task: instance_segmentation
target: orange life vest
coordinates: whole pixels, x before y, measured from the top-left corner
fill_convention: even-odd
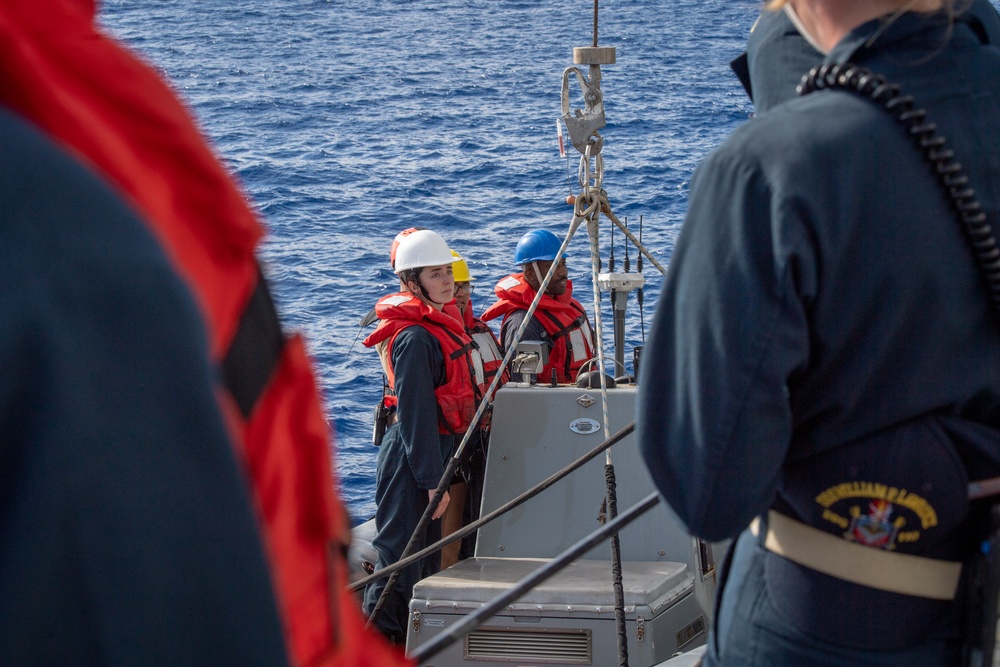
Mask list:
[[[572,283],[568,281],[566,293],[556,296],[544,294],[533,316],[541,323],[548,335],[551,346],[548,361],[539,376],[542,380],[548,380],[554,368],[558,383],[571,383],[584,363],[593,357],[593,339],[590,325],[585,310],[572,296]],[[537,292],[527,283],[522,272],[503,279],[494,288],[499,301],[488,307],[481,317],[485,322],[503,315],[505,321],[513,311],[527,311]]]
[[[490,384],[498,371],[502,373],[501,381],[497,384],[497,390],[509,381],[509,374],[506,369],[502,367],[503,353],[502,347],[490,327],[480,319],[474,317],[471,301],[463,313],[463,321],[467,333],[477,344],[482,358],[486,384]]]
[[[351,530],[346,513],[333,492],[329,431],[303,340],[282,334],[254,254],[263,232],[258,219],[169,86],[148,66],[96,27],[94,0],[5,0],[0,5],[0,100],[103,175],[139,212],[158,238],[198,301],[207,324],[213,359],[223,367],[227,391],[220,396],[252,484],[292,663],[301,666],[389,666],[413,664],[376,633],[364,629],[364,619],[353,596],[346,589],[348,573],[342,550]]]
[[[436,310],[410,293],[402,292],[381,298],[376,305],[376,313],[381,321],[375,331],[364,340],[364,345],[371,347],[388,340],[385,356],[389,386],[395,389],[395,378],[391,362],[393,343],[400,332],[412,326],[422,326],[440,343],[445,365],[445,379],[435,390],[439,413],[439,432],[462,435],[469,426],[486,388],[482,359],[476,346],[466,332],[463,323],[452,314]]]

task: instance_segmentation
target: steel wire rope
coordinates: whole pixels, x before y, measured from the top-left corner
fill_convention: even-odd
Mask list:
[[[590,245],[595,322],[595,338],[601,397],[604,435],[606,439],[610,437],[610,427],[601,302],[601,291],[598,279],[601,267],[599,243],[599,223],[602,206],[598,206],[587,216],[587,226]],[[618,533],[611,533],[611,573],[614,596],[616,639],[620,667],[628,667],[628,653],[625,620],[620,538]],[[592,190],[598,193],[597,201],[607,201],[603,186],[603,156],[599,151],[592,156],[591,150],[596,147],[593,137],[581,157],[580,182],[583,195],[589,197]],[[615,474],[610,448],[605,452],[605,508],[608,519],[615,520],[617,513],[617,500]],[[590,171],[591,158],[594,164],[594,172]]]
[[[401,569],[438,551],[449,544],[475,532],[480,528],[539,494],[584,465],[632,433],[635,427],[635,420],[596,447],[553,474],[496,509],[439,541],[377,572],[351,583],[347,588],[351,592],[359,590],[369,583],[391,575],[395,571]]]
[[[550,578],[612,534],[623,528],[660,502],[660,498],[657,492],[653,492],[617,517],[581,540],[517,583],[435,637],[412,652],[410,656],[416,663],[422,663],[436,655],[462,637],[477,629],[483,622],[539,584]]]
[[[598,10],[599,0],[594,0],[593,19],[593,47],[598,47]]]

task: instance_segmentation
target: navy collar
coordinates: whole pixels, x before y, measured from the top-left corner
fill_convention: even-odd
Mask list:
[[[938,13],[930,15],[906,12],[894,18],[890,15],[874,19],[859,26],[847,34],[832,50],[823,62],[840,64],[848,62],[861,63],[873,55],[890,49],[904,58],[907,52],[913,53],[917,59],[925,57],[951,39],[977,39],[971,29],[958,16],[951,27],[952,35],[948,34],[950,21],[945,13]]]

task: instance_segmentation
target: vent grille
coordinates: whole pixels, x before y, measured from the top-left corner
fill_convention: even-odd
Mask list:
[[[465,645],[465,660],[488,660],[508,662],[523,662],[588,665],[592,664],[591,631],[585,629],[567,630],[533,631],[505,628],[494,629],[482,628],[467,635]]]

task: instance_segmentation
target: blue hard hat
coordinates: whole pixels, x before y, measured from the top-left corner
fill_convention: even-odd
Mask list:
[[[535,261],[549,261],[554,260],[561,245],[561,242],[556,235],[549,231],[540,229],[527,232],[519,241],[516,247],[514,260],[515,264],[525,264]]]

